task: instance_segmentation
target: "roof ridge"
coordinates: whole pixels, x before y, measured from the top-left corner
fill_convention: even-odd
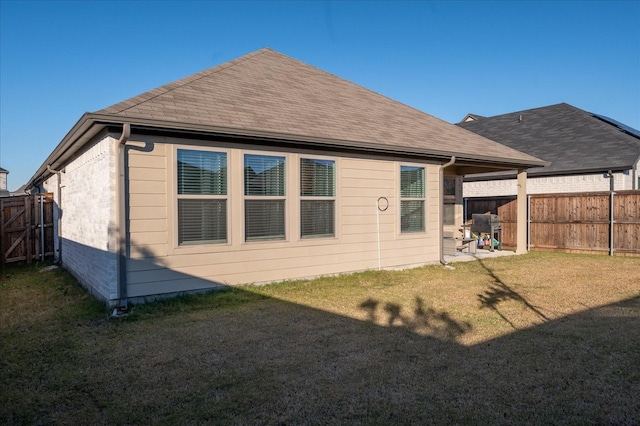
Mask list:
[[[251,52],[240,57],[205,69],[180,79],[142,93],[115,104],[104,108],[98,111],[102,111],[114,107],[115,105],[127,103],[127,106],[111,113],[117,114],[124,112],[141,104],[152,100],[160,96],[180,88],[225,69],[229,68],[254,57],[269,52],[276,52],[265,46],[264,48]],[[128,103],[132,99],[141,97],[154,92],[158,92],[151,97],[146,97],[135,103]]]
[[[505,116],[511,115],[522,114],[529,112],[534,111],[551,108],[553,107],[566,106],[571,108],[575,110],[587,112],[565,102],[559,102],[561,103],[552,104],[544,106],[529,108],[523,110],[507,112],[507,113],[498,114],[490,116],[486,116],[483,118],[488,118],[490,119]]]
[[[303,61],[268,48],[264,48],[272,52],[296,62],[304,66],[315,70],[323,74],[329,75],[343,82],[357,87],[362,90],[384,98],[392,102],[405,108],[407,108],[425,115],[436,120],[450,125],[451,123],[432,115],[413,106],[406,104],[374,90],[340,76]]]

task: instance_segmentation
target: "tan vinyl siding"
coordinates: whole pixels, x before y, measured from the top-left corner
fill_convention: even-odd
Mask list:
[[[214,143],[190,143],[184,140],[174,140],[175,144],[146,142],[144,150],[129,152],[131,256],[127,264],[128,293],[132,298],[247,283],[260,283],[350,272],[378,268],[377,199],[385,196],[389,201],[389,208],[380,214],[380,240],[381,264],[383,268],[407,267],[438,261],[438,165],[409,163],[426,167],[425,233],[400,234],[399,219],[399,178],[400,162],[346,157],[326,153],[310,154],[276,152],[263,150],[220,147],[228,156],[228,242],[179,246],[177,242],[177,198],[175,193],[176,169],[176,149],[216,149]],[[287,236],[285,240],[244,242],[243,157],[245,153],[285,156],[287,172],[286,221]],[[334,159],[336,167],[336,237],[300,238],[300,201],[299,162],[301,157]]]
[[[152,256],[164,256],[167,252],[168,235],[167,216],[167,181],[166,152],[167,144],[138,144],[132,141],[127,147],[128,158],[129,198],[130,213],[129,218],[129,241],[132,257],[137,255]]]

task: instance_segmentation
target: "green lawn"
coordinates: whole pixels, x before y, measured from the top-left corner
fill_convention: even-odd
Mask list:
[[[541,424],[639,424],[640,413],[640,258],[541,253],[532,254],[455,264],[455,271],[433,266],[404,271],[382,271],[256,287],[247,286],[208,295],[176,299],[137,307],[127,318],[110,318],[107,309],[87,294],[68,274],[60,270],[41,272],[37,265],[1,270],[0,291],[0,423],[13,424],[379,424]]]

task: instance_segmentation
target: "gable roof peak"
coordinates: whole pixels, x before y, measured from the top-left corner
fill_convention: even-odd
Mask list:
[[[459,158],[501,158],[510,163],[532,165],[545,163],[538,159],[477,136],[421,111],[323,70],[266,47],[225,63],[215,66],[136,96],[91,114],[101,119],[162,128],[195,129],[227,134],[301,141],[311,141],[324,144],[396,151],[406,153],[426,153],[446,157],[455,155]]]

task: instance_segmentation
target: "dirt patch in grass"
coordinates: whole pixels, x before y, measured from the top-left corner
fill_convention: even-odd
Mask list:
[[[0,282],[0,385],[0,421],[8,423],[157,423],[161,424],[308,423],[582,423],[635,424],[640,416],[640,259],[577,255],[534,253],[528,255],[457,264],[454,271],[435,266],[396,272],[381,271],[258,287],[245,287],[220,293],[138,306],[130,317],[113,320],[63,272],[51,272],[43,282],[34,270],[17,270]]]

